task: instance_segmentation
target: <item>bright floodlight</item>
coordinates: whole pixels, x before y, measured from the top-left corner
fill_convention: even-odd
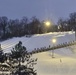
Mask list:
[[[55,43],[56,43],[56,39],[52,39],[52,42]]]
[[[48,21],[46,21],[45,24],[46,26],[50,26],[52,24]]]

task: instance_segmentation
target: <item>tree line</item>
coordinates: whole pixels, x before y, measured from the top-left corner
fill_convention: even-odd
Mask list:
[[[65,19],[61,18],[59,19],[57,25],[58,23],[58,29],[61,31],[73,31],[71,30],[75,31],[76,29],[76,12],[71,13],[69,14],[69,18]]]
[[[13,20],[11,19],[9,20],[6,16],[2,16],[1,18],[0,16],[0,38],[3,39],[10,38],[11,37],[24,36],[26,34],[33,34],[37,33],[37,28],[39,24],[40,26],[40,21],[36,18],[34,16],[30,22],[29,21],[27,17],[23,17],[21,20],[17,19]]]
[[[52,31],[56,31],[57,26],[53,26],[53,25],[49,27],[47,27],[44,25],[44,21],[40,21],[38,18],[34,17],[33,16],[30,20],[26,17],[23,17],[23,18],[19,20],[20,19],[14,19],[16,20],[9,19],[5,16],[1,16],[3,17],[0,17],[0,39],[5,39],[13,37],[20,37],[26,35],[40,34],[45,33],[47,31],[48,32]]]
[[[69,18],[67,19],[60,18],[57,23],[57,25],[55,25],[53,24],[48,27],[44,24],[44,21],[40,21],[38,18],[34,17],[33,17],[30,19],[29,19],[26,17],[25,16],[21,19],[14,19],[16,20],[9,19],[5,16],[0,17],[0,40],[3,39],[5,39],[15,37],[20,37],[26,35],[40,34],[48,32],[52,32],[63,31],[67,31],[76,30],[76,12],[69,14]]]

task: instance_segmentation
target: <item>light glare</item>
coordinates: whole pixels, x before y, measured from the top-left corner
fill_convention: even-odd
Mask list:
[[[52,24],[48,21],[46,21],[45,24],[46,26],[50,26]]]
[[[55,43],[56,43],[56,39],[52,39],[52,42]]]

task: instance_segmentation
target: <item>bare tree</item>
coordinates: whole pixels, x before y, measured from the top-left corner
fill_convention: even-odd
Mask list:
[[[6,29],[8,22],[8,18],[5,16],[1,17],[0,18],[0,25],[2,29],[3,33],[3,37],[5,38]]]

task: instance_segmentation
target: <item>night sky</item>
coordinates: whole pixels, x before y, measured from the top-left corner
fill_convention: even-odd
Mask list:
[[[24,16],[28,16],[26,17],[30,18],[34,16],[35,16],[41,20],[50,19],[54,22],[56,23],[57,21],[60,17],[65,18],[69,18],[69,14],[73,12],[76,12],[76,0],[0,0],[0,16],[6,16],[10,19],[16,19],[16,18],[20,19]]]

